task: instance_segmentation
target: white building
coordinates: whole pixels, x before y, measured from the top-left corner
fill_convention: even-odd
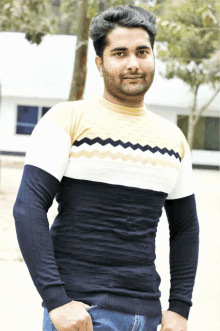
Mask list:
[[[0,120],[0,149],[3,155],[21,155],[25,154],[30,133],[37,122],[48,109],[59,102],[68,100],[73,71],[76,37],[63,35],[45,36],[40,45],[30,44],[23,33],[3,32],[0,35],[0,78],[2,86],[2,96]],[[167,80],[162,78],[159,72],[165,65],[156,59],[156,70],[153,85],[147,93],[145,99],[146,106],[154,112],[179,125],[183,131],[187,129],[185,116],[189,114],[188,110],[193,97],[189,90],[188,86],[178,79]],[[219,131],[220,125],[220,93],[214,100],[202,117],[197,129],[196,148],[192,151],[193,167],[220,169],[220,142]],[[96,56],[90,39],[87,66],[87,76],[84,97],[86,99],[103,94],[103,82],[99,75],[94,60]],[[211,96],[213,92],[209,87],[205,86],[199,90],[198,101],[199,106],[205,104]]]

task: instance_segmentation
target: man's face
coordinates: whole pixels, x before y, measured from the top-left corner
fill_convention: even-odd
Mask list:
[[[151,86],[154,76],[154,57],[150,42],[148,33],[143,28],[132,28],[118,27],[109,34],[107,38],[108,43],[103,52],[103,59],[96,57],[96,63],[101,75],[104,79],[105,89],[105,94],[110,101],[129,102],[134,104],[144,98],[144,95]]]

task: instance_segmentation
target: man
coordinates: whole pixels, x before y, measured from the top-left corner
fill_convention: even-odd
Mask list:
[[[91,331],[142,330],[155,331],[160,323],[162,331],[186,331],[198,259],[199,228],[192,182],[192,169],[189,146],[182,132],[177,126],[146,109],[144,105],[144,95],[151,86],[154,75],[154,62],[153,45],[156,32],[154,15],[139,7],[125,5],[111,8],[98,15],[92,22],[90,33],[97,55],[95,61],[100,74],[104,80],[104,96],[90,101],[63,102],[53,107],[39,122],[32,134],[30,146],[26,158],[23,176],[14,209],[17,234],[21,250],[35,285],[43,299],[44,313],[44,330],[66,331],[70,330]],[[160,277],[155,269],[155,237],[163,206],[168,216],[170,235],[170,259],[171,285],[168,311],[162,311],[160,301]],[[57,216],[49,232],[47,214],[55,195],[59,205]]]

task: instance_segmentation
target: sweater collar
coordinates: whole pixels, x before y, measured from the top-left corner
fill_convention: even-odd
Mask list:
[[[130,107],[122,106],[111,102],[106,99],[102,96],[99,99],[100,104],[104,107],[110,109],[110,110],[125,114],[130,115],[138,116],[143,115],[146,113],[146,108],[145,106],[140,108]]]

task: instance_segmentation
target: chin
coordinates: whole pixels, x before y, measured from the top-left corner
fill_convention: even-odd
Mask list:
[[[133,89],[129,90],[131,89],[125,90],[123,91],[125,95],[126,94],[128,97],[129,95],[135,97],[133,96],[137,96],[144,95],[146,93],[149,88],[145,89],[147,88],[142,89],[144,88],[140,89],[131,90]]]
[[[133,85],[129,86],[122,86],[121,91],[121,92],[125,93],[129,95],[129,94],[133,95],[135,94],[140,95],[138,94],[144,93],[148,90],[150,86],[142,85],[137,86],[139,85],[134,86],[136,85],[131,86]]]

